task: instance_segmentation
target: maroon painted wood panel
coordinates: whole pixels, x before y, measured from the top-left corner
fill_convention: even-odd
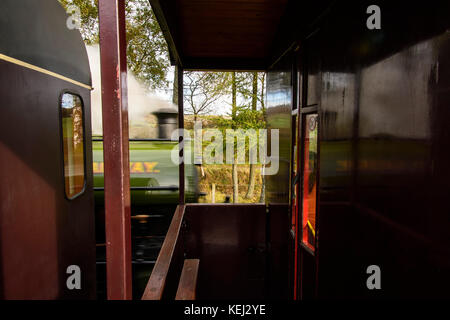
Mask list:
[[[198,280],[198,299],[220,299],[261,298],[265,296],[266,250],[266,218],[265,205],[218,204],[214,205],[200,204],[187,204],[186,208],[183,235],[184,250],[186,258],[201,259],[201,269]]]
[[[0,240],[1,246],[0,255],[1,297],[5,299],[48,299],[95,298],[95,261],[94,208],[92,188],[92,166],[85,166],[86,190],[72,201],[65,197],[63,158],[61,139],[59,106],[60,96],[63,92],[68,91],[78,95],[83,99],[85,129],[90,127],[90,94],[88,90],[44,74],[0,60],[0,95],[2,102],[0,121]],[[71,265],[78,265],[81,271],[81,290],[69,290],[66,285],[67,269]],[[85,131],[85,162],[91,164],[92,158],[90,128]]]
[[[105,216],[107,267],[107,291],[108,299],[132,299],[131,240],[130,202],[129,144],[128,121],[127,81],[125,15],[125,0],[114,1],[99,0],[99,9],[100,50],[102,90],[103,148],[104,152]]]

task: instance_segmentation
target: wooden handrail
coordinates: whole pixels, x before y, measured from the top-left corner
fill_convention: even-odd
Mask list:
[[[175,300],[195,300],[196,298],[197,281],[199,268],[199,259],[185,259],[180,280],[177,291]]]
[[[176,210],[173,217],[163,244],[152,272],[141,300],[161,300],[163,295],[164,290],[176,247],[185,211],[185,205],[179,205]]]

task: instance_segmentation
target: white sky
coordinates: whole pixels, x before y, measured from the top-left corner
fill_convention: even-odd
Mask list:
[[[167,75],[167,79],[169,83],[168,89],[152,90],[137,81],[133,75],[129,70],[128,79],[128,92],[130,120],[137,120],[150,111],[155,111],[159,108],[165,108],[173,106],[172,101],[172,94],[174,71],[174,67],[170,67]],[[99,45],[89,45],[86,46],[90,62],[94,90],[92,93],[92,117],[93,127],[95,132],[101,132],[101,121],[100,70],[100,66]],[[213,111],[210,115],[226,115],[231,113],[231,95],[226,95],[215,102],[211,108]],[[245,103],[244,99],[238,95],[237,102],[239,106]],[[190,114],[186,109],[184,114]]]
[[[210,115],[225,115],[231,113],[231,102],[232,98],[231,95],[227,95],[222,98],[218,99],[213,105],[212,110],[215,110]],[[169,88],[167,91],[163,90],[152,90],[154,94],[163,99],[168,101],[172,101],[172,93],[173,83],[174,71],[175,67],[171,67],[167,75],[167,79],[169,82]],[[237,105],[241,105],[245,103],[244,99],[238,95],[237,100]],[[185,111],[186,114],[190,114],[189,113]],[[185,106],[186,109],[186,103]]]

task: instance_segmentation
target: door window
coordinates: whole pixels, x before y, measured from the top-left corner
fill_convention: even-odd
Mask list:
[[[317,171],[318,133],[318,118],[317,114],[309,114],[304,117],[304,123],[303,146],[304,150],[303,159],[303,175],[302,218],[302,242],[313,250],[314,250],[315,244],[316,220]]]
[[[61,101],[61,109],[62,133],[64,160],[65,193],[68,199],[72,199],[83,192],[85,184],[84,151],[83,111],[81,98],[79,96],[68,93],[63,93]]]

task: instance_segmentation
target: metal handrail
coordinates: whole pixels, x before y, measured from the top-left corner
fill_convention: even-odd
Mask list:
[[[315,231],[309,220],[307,222],[308,229],[309,228],[315,238]]]

